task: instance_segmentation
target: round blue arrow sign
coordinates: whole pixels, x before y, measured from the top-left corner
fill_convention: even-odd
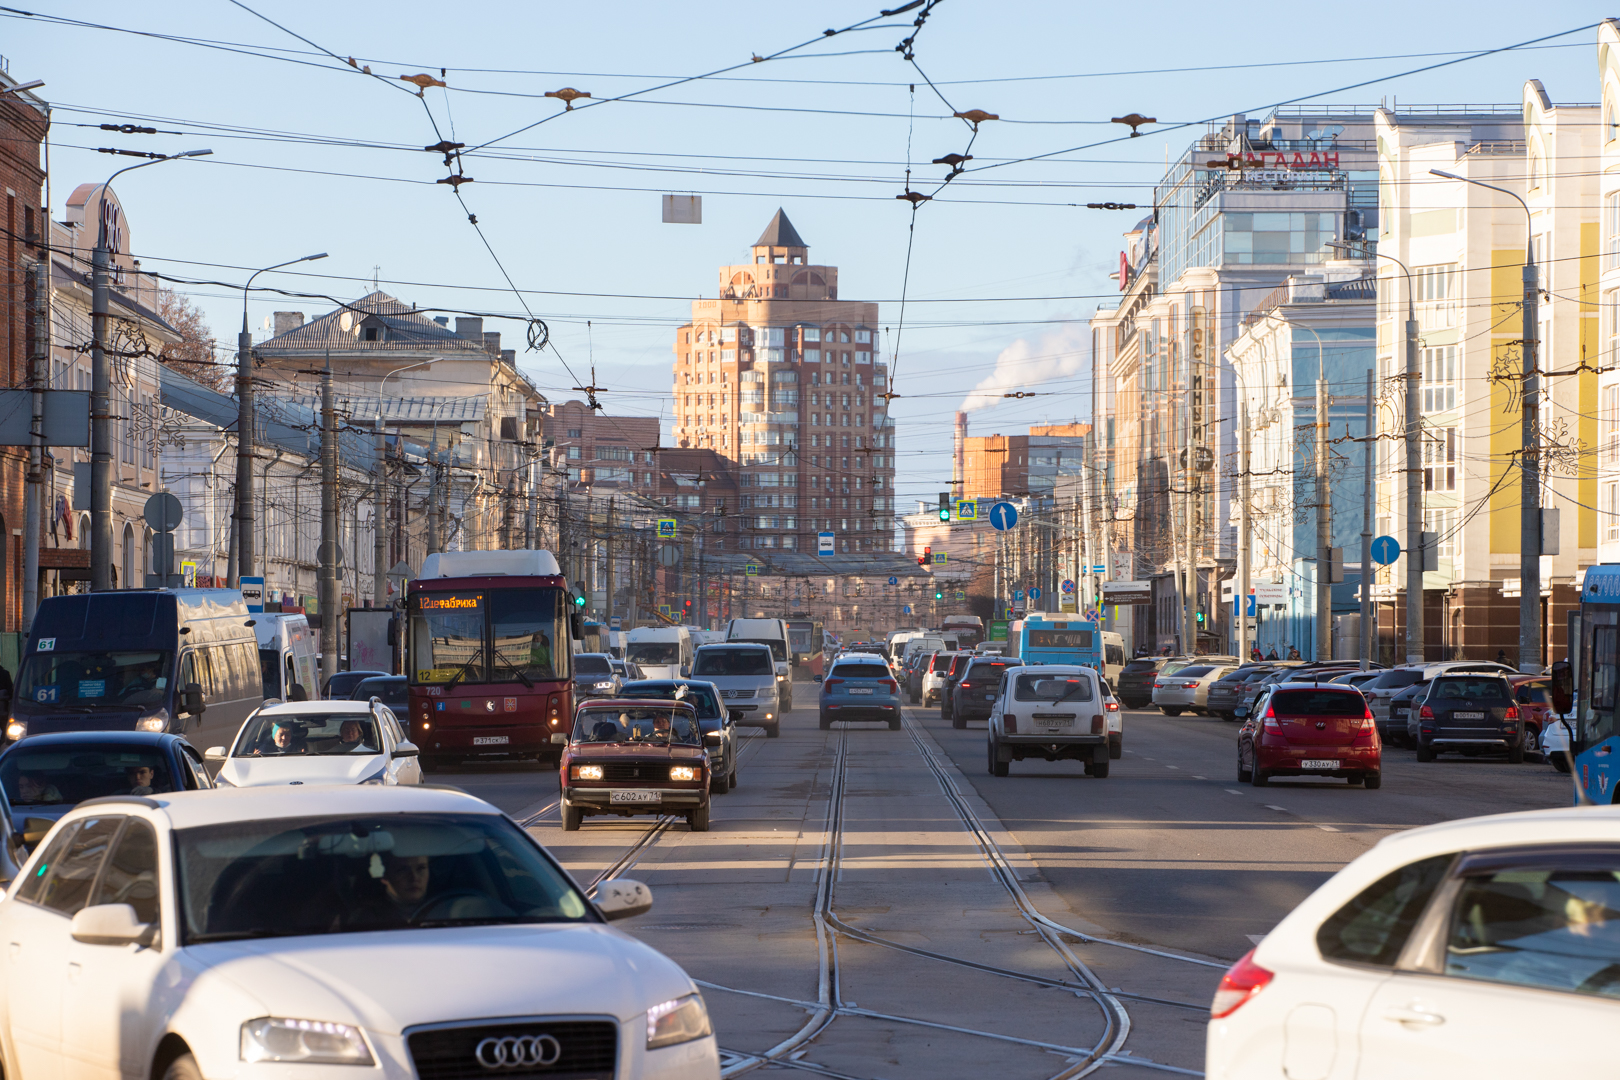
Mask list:
[[[1380,565],[1386,566],[1394,563],[1401,553],[1400,543],[1392,536],[1384,535],[1373,540],[1371,546],[1373,561]]]
[[[1016,526],[1018,519],[1018,513],[1016,507],[1009,502],[1002,501],[995,504],[990,511],[990,520],[993,527],[999,531],[1006,531]]]

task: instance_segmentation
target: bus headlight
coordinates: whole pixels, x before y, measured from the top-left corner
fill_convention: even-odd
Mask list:
[[[8,741],[17,741],[27,736],[27,722],[22,720],[10,719],[6,726],[5,734]]]

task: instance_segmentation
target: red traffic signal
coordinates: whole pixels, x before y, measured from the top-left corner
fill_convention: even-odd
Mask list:
[[[923,554],[919,555],[917,560],[919,566],[923,566],[928,565],[931,561],[931,545],[924,548]]]

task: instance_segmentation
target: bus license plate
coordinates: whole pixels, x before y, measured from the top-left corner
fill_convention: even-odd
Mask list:
[[[847,692],[852,695],[872,695],[874,691],[870,688],[852,688]]]
[[[1300,762],[1301,767],[1307,769],[1317,769],[1332,770],[1339,768],[1339,762],[1336,760],[1324,759],[1305,759]]]
[[[660,793],[656,791],[640,790],[627,790],[623,791],[613,791],[610,795],[610,804],[630,804],[659,803],[661,798]]]
[[[477,746],[496,745],[507,745],[509,742],[509,736],[475,736],[472,741],[473,745]]]

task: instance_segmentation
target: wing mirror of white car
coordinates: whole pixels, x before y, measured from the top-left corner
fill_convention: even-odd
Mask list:
[[[147,946],[155,940],[157,929],[155,925],[138,921],[135,911],[130,904],[100,904],[80,909],[72,918],[71,931],[73,939],[81,943],[96,945],[119,945],[136,944]]]
[[[606,920],[611,921],[642,915],[651,909],[653,900],[650,889],[643,883],[631,879],[617,878],[600,882],[596,887],[596,905]]]
[[[415,744],[408,741],[402,741],[396,745],[394,752],[394,757],[398,758],[405,757],[414,757],[419,756],[419,749]]]
[[[223,746],[214,746],[206,749],[204,753],[204,759],[207,761],[225,761],[227,758],[227,749]]]

